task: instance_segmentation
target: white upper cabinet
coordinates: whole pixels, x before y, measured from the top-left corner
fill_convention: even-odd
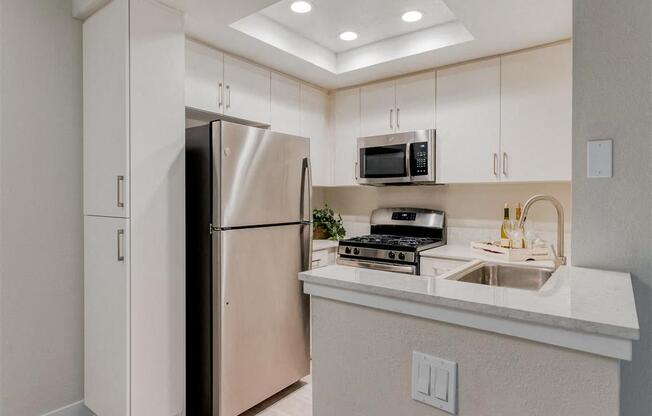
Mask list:
[[[396,107],[395,81],[386,82],[365,86],[360,89],[360,126],[361,136],[371,136],[391,133],[395,131]]]
[[[123,2],[112,2],[101,11],[90,17],[83,25],[83,124],[84,144],[83,148],[84,182],[84,214],[119,217],[129,217],[129,105],[129,91],[128,87],[129,69],[128,43],[129,39],[128,17],[129,13],[127,4]]]
[[[186,107],[217,113],[223,113],[223,81],[224,59],[223,54],[216,50],[196,42],[186,41],[185,46],[186,73],[185,76],[185,103]]]
[[[499,166],[500,140],[500,59],[496,58],[448,68],[437,72],[437,149],[436,156],[437,182],[442,183],[453,183],[496,182],[500,180]]]
[[[396,81],[396,104],[395,127],[396,131],[401,132],[435,128],[435,72],[429,72],[412,76],[401,78]]]
[[[270,124],[271,120],[270,101],[270,90],[271,72],[263,68],[235,58],[225,54],[224,59],[224,91],[225,95],[224,102],[226,115],[263,124]]]
[[[312,166],[313,182],[313,186],[329,186],[333,185],[333,161],[334,143],[332,140],[332,136],[329,132],[328,119],[329,97],[327,93],[308,85],[302,84],[300,88],[301,92],[301,124],[302,128],[301,135],[310,138],[310,142],[311,146],[310,150]]]
[[[356,184],[356,163],[357,157],[356,140],[360,135],[360,88],[344,90],[335,92],[335,158],[334,173],[335,185],[340,186],[350,186]]]
[[[271,71],[261,67],[224,54],[212,48],[187,39],[185,49],[186,70],[185,79],[185,103],[186,107],[228,116],[268,126],[271,122]]]
[[[572,125],[572,46],[570,42],[508,55],[502,58],[501,129],[501,153],[503,181],[571,181]]]
[[[360,89],[361,101],[361,136],[368,136],[435,128],[435,72],[430,72],[365,86]]]
[[[271,129],[274,131],[296,135],[301,135],[301,86],[299,82],[295,80],[273,72],[271,75]]]

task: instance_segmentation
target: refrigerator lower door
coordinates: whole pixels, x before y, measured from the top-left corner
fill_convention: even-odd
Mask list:
[[[308,297],[304,295],[298,275],[306,261],[306,243],[310,234],[310,226],[297,224],[221,231],[213,235],[220,240],[215,244],[214,285],[214,315],[214,344],[213,359],[215,408],[214,415],[225,416],[236,416],[309,374],[309,334]]]
[[[213,223],[220,228],[225,228],[271,224],[293,223],[311,218],[306,212],[302,218],[301,208],[302,198],[307,204],[309,190],[302,186],[308,173],[303,161],[310,157],[310,144],[309,139],[221,121],[213,124],[214,194],[220,196],[214,205]]]

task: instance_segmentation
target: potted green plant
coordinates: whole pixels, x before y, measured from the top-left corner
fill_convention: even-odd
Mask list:
[[[313,239],[323,239],[340,240],[345,237],[346,232],[343,226],[343,222],[340,214],[336,214],[327,204],[322,209],[313,209]]]

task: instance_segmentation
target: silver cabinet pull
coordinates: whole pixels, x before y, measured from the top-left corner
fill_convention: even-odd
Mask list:
[[[117,232],[117,261],[122,263],[125,259],[124,254],[124,229],[118,229]]]
[[[399,129],[400,129],[400,108],[397,108],[396,111],[396,128]]]
[[[358,167],[359,165],[357,161],[356,160],[354,167],[354,175],[356,182],[358,179]]]
[[[218,106],[220,109],[223,105],[223,84],[221,83],[219,83],[219,91],[218,102]]]
[[[506,176],[508,176],[508,156],[506,152],[503,152],[502,169],[503,174]]]
[[[124,201],[123,197],[124,193],[124,176],[118,174],[116,184],[117,182],[117,197],[116,195],[117,203],[117,207],[123,208],[124,206]]]
[[[493,172],[494,176],[498,177],[498,155],[499,154],[495,153],[493,155]]]
[[[389,116],[390,131],[391,130],[393,130],[393,109],[390,109]]]
[[[231,106],[231,92],[230,85],[227,85],[226,88],[227,93],[226,102],[226,107],[228,110]]]

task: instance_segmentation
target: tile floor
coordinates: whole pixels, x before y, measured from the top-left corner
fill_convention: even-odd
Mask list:
[[[239,416],[312,416],[312,393],[311,376],[308,376],[294,384]]]

